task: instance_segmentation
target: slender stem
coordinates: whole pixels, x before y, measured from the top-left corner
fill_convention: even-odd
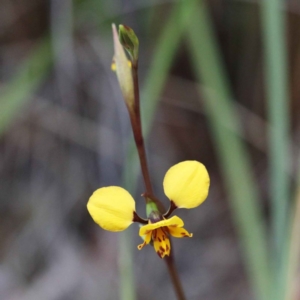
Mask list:
[[[166,263],[174,288],[178,300],[184,300],[186,299],[184,293],[180,279],[176,268],[175,265],[173,256],[171,251],[171,255],[169,257],[165,257],[164,259]]]
[[[138,78],[138,65],[137,61],[132,63],[132,72],[134,88],[134,94],[135,102],[134,109],[129,109],[129,113],[133,131],[134,137],[138,152],[144,181],[146,189],[146,193],[144,194],[146,201],[152,201],[156,203],[158,207],[161,212],[165,210],[162,203],[154,196],[148,168],[147,160],[142,130],[140,107],[139,85]],[[185,298],[183,290],[179,276],[175,266],[174,259],[172,252],[171,252],[170,256],[164,258],[173,284],[176,295],[178,300],[185,300]],[[172,212],[173,207],[170,207],[169,214]]]
[[[168,218],[177,207],[173,201],[171,199],[170,204],[168,211],[163,215],[165,217],[163,218]]]
[[[142,131],[141,117],[140,110],[140,103],[139,88],[137,68],[137,63],[132,65],[132,72],[134,87],[134,94],[135,100],[134,111],[129,110],[132,127],[135,141],[137,148],[141,166],[142,173],[146,189],[146,193],[150,196],[153,195],[153,191],[149,173],[144,142]]]
[[[146,219],[141,218],[135,211],[133,214],[133,220],[134,222],[138,222],[142,224],[148,224],[148,220]]]

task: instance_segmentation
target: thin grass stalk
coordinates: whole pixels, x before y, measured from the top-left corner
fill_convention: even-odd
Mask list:
[[[120,295],[119,299],[124,300],[132,300],[136,299],[135,285],[133,267],[134,262],[133,261],[133,256],[132,254],[134,250],[131,242],[132,240],[132,230],[127,230],[119,235],[119,241],[120,247],[118,260],[119,266],[120,285],[119,287],[120,291]]]
[[[161,93],[168,75],[171,65],[179,45],[180,40],[188,22],[189,17],[193,10],[195,4],[194,0],[190,1],[178,1],[171,12],[167,22],[159,38],[151,64],[151,68],[148,73],[144,87],[141,94],[141,104],[142,126],[145,139],[146,140],[151,128],[159,98],[160,93]],[[133,251],[131,243],[131,232],[128,230],[123,233],[124,235],[120,241],[120,252],[126,251],[127,255],[120,253],[120,263],[122,267],[122,274],[132,274],[129,276],[123,276],[120,278],[121,284],[120,295],[122,300],[134,300],[136,296],[128,291],[128,287],[135,291],[135,285],[132,273],[134,269],[132,263],[132,255]],[[139,172],[139,163],[137,157],[136,148],[132,139],[129,144],[125,161],[122,184],[127,190],[135,192],[137,184],[137,179]],[[123,261],[129,254],[131,257],[128,262]]]
[[[32,52],[25,61],[21,64],[17,73],[10,81],[10,82],[1,89],[0,101],[1,105],[0,114],[0,136],[3,134],[24,106],[27,103],[31,100],[31,96],[41,84],[50,69],[52,59],[49,39],[45,38],[38,43],[32,51]]]
[[[290,251],[289,255],[287,275],[286,276],[286,290],[284,290],[285,294],[285,300],[294,300],[299,299],[299,290],[298,292],[299,286],[299,282],[297,276],[299,268],[300,262],[300,184],[299,184],[297,193],[296,197],[295,210],[293,216],[292,230],[291,235],[289,251]]]
[[[265,75],[268,119],[270,123],[269,140],[270,172],[271,188],[272,210],[272,232],[274,243],[274,273],[276,276],[274,284],[274,299],[283,299],[286,282],[287,265],[286,260],[288,249],[286,241],[289,226],[288,222],[290,194],[289,189],[288,167],[289,149],[289,127],[287,73],[287,66],[285,13],[283,9],[284,1],[278,0],[265,0],[261,2],[261,14],[265,55]]]
[[[232,94],[220,56],[217,43],[212,28],[207,9],[203,1],[199,1],[199,6],[195,13],[191,18],[188,37],[194,69],[198,79],[204,86],[199,92],[204,95],[204,105],[211,128],[220,163],[228,193],[228,197],[236,227],[244,249],[246,266],[250,280],[258,300],[270,300],[270,288],[271,278],[269,256],[267,246],[266,231],[261,212],[257,187],[254,179],[250,160],[245,147],[241,140],[235,133],[240,131],[240,127],[238,118],[235,112]]]
[[[297,295],[298,291],[298,281],[297,275],[300,263],[300,236],[299,232],[300,224],[300,162],[299,162],[297,187],[295,197],[295,202],[293,212],[293,216],[292,220],[290,244],[288,260],[287,283],[286,291],[284,300],[296,300],[299,295]]]

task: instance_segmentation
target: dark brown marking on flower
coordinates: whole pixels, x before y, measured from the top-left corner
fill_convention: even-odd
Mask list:
[[[161,255],[160,251],[157,251],[158,256],[161,258],[162,258],[162,253]]]
[[[153,230],[152,236],[153,240],[156,240],[157,234],[157,230]]]
[[[161,242],[163,241],[158,237],[158,241]]]
[[[181,234],[183,237],[187,237],[188,235],[187,234],[182,232]]]
[[[161,245],[159,249],[162,251],[160,252],[164,253],[166,251]]]
[[[166,246],[166,251],[168,252],[170,249],[168,243]]]
[[[162,235],[162,238],[164,242],[165,240],[165,235]]]

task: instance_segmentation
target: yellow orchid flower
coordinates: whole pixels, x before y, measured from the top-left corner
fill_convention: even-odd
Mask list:
[[[183,228],[181,228],[184,224],[181,218],[177,216],[173,216],[172,218],[168,219],[164,219],[160,221],[153,223],[149,220],[150,223],[141,227],[138,235],[145,237],[144,242],[137,247],[140,251],[144,246],[150,242],[152,237],[154,248],[158,255],[162,258],[166,255],[169,255],[171,249],[170,245],[170,241],[168,237],[169,234],[173,236],[178,238],[187,237],[191,237],[194,235],[189,233]]]
[[[170,235],[177,238],[188,237],[192,237],[192,234],[187,231],[183,228],[184,222],[177,215],[167,219],[176,208],[194,208],[200,205],[206,198],[208,194],[210,181],[208,173],[204,165],[196,161],[185,161],[175,165],[168,170],[163,181],[163,185],[166,196],[170,199],[170,205],[169,209],[165,214],[161,214],[158,210],[154,202],[147,202],[147,220],[140,218],[135,211],[135,203],[133,198],[125,189],[115,186],[101,188],[95,191],[88,201],[87,208],[94,221],[104,229],[111,231],[121,231],[126,229],[134,222],[146,224],[140,228],[139,235],[144,238],[144,242],[137,246],[139,250],[152,241],[155,250],[161,258],[170,254],[171,247],[169,237]]]

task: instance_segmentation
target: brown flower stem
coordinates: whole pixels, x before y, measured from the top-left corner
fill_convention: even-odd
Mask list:
[[[176,208],[177,210],[177,207],[173,201],[171,199],[170,201],[170,205],[168,210],[163,216],[164,218],[168,218],[172,213]]]
[[[164,259],[167,265],[167,266],[174,288],[178,300],[184,300],[186,299],[184,293],[180,279],[176,268],[175,265],[173,256],[171,251],[171,253],[169,257],[165,257]]]
[[[140,110],[140,105],[139,86],[137,68],[137,62],[132,65],[132,72],[134,88],[134,95],[135,101],[133,110],[129,110],[130,114],[130,118],[134,136],[134,138],[137,148],[143,177],[145,185],[146,190],[146,194],[151,197],[153,195],[153,191],[149,173],[144,142],[142,131],[141,117]]]
[[[130,119],[133,131],[134,139],[137,147],[141,168],[146,190],[147,191],[143,194],[146,200],[155,202],[157,206],[161,213],[165,211],[163,204],[154,196],[148,168],[147,160],[142,130],[140,107],[139,85],[138,78],[138,61],[132,63],[132,72],[134,88],[134,105],[133,109],[129,107],[129,111]],[[186,300],[183,290],[179,276],[175,266],[174,259],[172,252],[171,252],[170,256],[165,257],[164,259],[167,265],[168,271],[172,281],[176,295],[178,300]],[[169,216],[175,208],[175,204],[173,203],[167,213]]]

